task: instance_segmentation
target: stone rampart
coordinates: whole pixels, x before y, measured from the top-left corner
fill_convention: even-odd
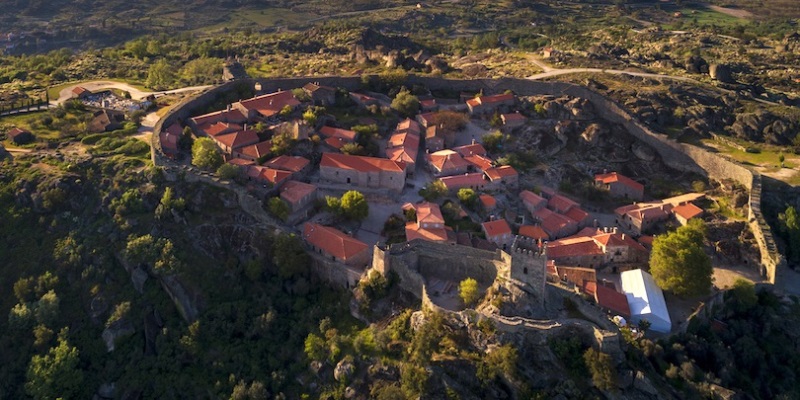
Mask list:
[[[544,82],[513,78],[493,79],[458,80],[410,75],[407,80],[408,85],[418,84],[434,90],[483,92],[489,94],[512,90],[518,95],[566,95],[588,99],[604,118],[625,127],[633,136],[652,147],[658,152],[665,164],[677,170],[696,172],[717,179],[733,179],[751,190],[749,217],[749,225],[757,240],[761,254],[762,272],[775,286],[780,286],[782,270],[787,267],[785,259],[776,246],[770,228],[761,211],[761,192],[760,175],[737,163],[693,145],[677,142],[664,135],[653,131],[639,122],[617,103],[583,86],[562,82]],[[322,76],[312,77],[248,80],[230,82],[185,99],[156,123],[153,136],[153,161],[157,166],[165,164],[158,137],[162,129],[176,121],[185,120],[201,109],[213,103],[219,95],[239,84],[253,85],[258,81],[265,92],[300,87],[309,82],[355,90],[362,86],[360,77],[343,77]]]

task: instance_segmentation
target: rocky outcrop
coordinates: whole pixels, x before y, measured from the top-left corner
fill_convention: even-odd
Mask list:
[[[176,276],[165,276],[160,278],[163,287],[176,306],[180,314],[187,323],[191,323],[195,321],[198,315],[199,311],[197,307],[195,298],[184,286],[178,279]]]
[[[711,78],[724,83],[735,83],[735,80],[733,78],[731,69],[728,65],[722,64],[713,64],[709,66],[709,75]]]
[[[123,318],[113,323],[102,332],[102,337],[108,352],[114,351],[116,342],[121,338],[129,336],[135,333],[135,330],[132,323],[126,318]]]
[[[345,358],[338,363],[334,369],[334,377],[337,381],[342,382],[347,382],[355,371],[355,366],[351,360]]]

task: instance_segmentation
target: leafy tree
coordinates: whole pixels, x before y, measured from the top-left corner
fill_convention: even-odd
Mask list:
[[[169,86],[175,81],[174,68],[167,60],[162,58],[150,66],[147,77],[146,84],[149,87],[156,89],[161,89]]]
[[[128,239],[124,253],[127,260],[134,265],[144,264],[148,264],[152,265],[156,260],[158,256],[158,249],[156,246],[156,241],[150,234],[137,237],[132,235]]]
[[[117,305],[112,313],[109,317],[106,323],[106,327],[111,327],[115,323],[120,320],[126,317],[130,312],[131,304],[128,300]]]
[[[379,133],[379,127],[375,124],[371,124],[369,125],[356,125],[351,127],[351,130],[355,132],[359,138],[363,137],[370,138]]]
[[[691,220],[689,224],[665,235],[658,236],[654,242],[650,258],[650,271],[656,282],[662,289],[671,291],[680,296],[692,296],[707,293],[710,288],[713,271],[710,258],[704,251],[703,244],[705,233],[705,226],[701,220]]]
[[[230,180],[236,178],[239,174],[241,170],[238,166],[231,164],[226,163],[221,165],[220,165],[216,172],[218,176],[222,179]]]
[[[613,390],[616,386],[616,373],[611,356],[605,353],[589,348],[584,354],[583,358],[592,376],[592,380],[595,386],[601,390]]]
[[[155,214],[157,218],[162,218],[170,213],[173,209],[177,211],[182,211],[185,206],[185,200],[181,198],[174,199],[173,191],[171,187],[167,187],[164,192],[158,206],[156,208]]]
[[[53,252],[54,259],[60,264],[66,267],[73,268],[79,266],[82,260],[83,245],[79,244],[75,239],[75,233],[71,232],[69,235],[56,241]]]
[[[313,126],[316,124],[318,117],[316,113],[315,113],[313,109],[309,108],[304,112],[302,116],[304,121],[306,121],[309,125]]]
[[[399,87],[405,83],[409,74],[404,69],[400,68],[395,68],[382,71],[378,76],[379,81],[384,87],[387,91],[393,88]],[[363,82],[363,76],[362,79]]]
[[[54,291],[50,290],[42,296],[36,304],[34,313],[36,321],[42,324],[51,326],[58,320],[60,300]]]
[[[333,196],[326,196],[325,199],[326,203],[326,207],[329,211],[334,213],[337,214],[342,214],[341,199]]]
[[[290,211],[289,206],[282,200],[278,197],[271,197],[268,202],[268,209],[271,214],[283,221],[287,219]]]
[[[355,143],[346,143],[340,148],[340,152],[344,154],[353,155],[366,155],[365,148],[359,144]]]
[[[493,349],[485,355],[483,360],[478,364],[477,375],[481,382],[488,383],[496,378],[500,373],[511,376],[516,372],[516,366],[518,355],[517,350],[510,344],[506,344]]]
[[[478,196],[476,192],[472,189],[468,188],[462,188],[457,192],[457,196],[459,200],[463,204],[469,208],[473,208],[477,202]]]
[[[479,299],[480,295],[478,283],[475,279],[471,278],[467,278],[460,282],[459,287],[459,295],[462,300],[466,306],[471,306]]]
[[[745,313],[749,311],[758,304],[758,297],[753,283],[738,277],[729,293],[732,300],[728,303],[733,309],[739,312]]]
[[[487,151],[492,152],[497,152],[500,150],[503,139],[503,135],[500,131],[495,131],[483,136],[482,140],[483,144]]]
[[[465,114],[449,110],[438,111],[434,116],[435,125],[439,127],[442,131],[454,133],[463,130],[469,122],[469,118]]]
[[[294,108],[290,105],[287,104],[287,105],[283,107],[279,113],[280,116],[284,117],[288,117],[294,110]]]
[[[401,388],[405,394],[407,399],[419,398],[423,394],[425,393],[428,381],[430,375],[424,367],[407,362],[401,365],[401,376],[400,378]]]
[[[341,201],[342,214],[349,219],[359,221],[365,219],[369,213],[369,206],[363,194],[355,190],[351,190],[343,194]]]
[[[434,201],[446,195],[447,195],[448,191],[447,187],[442,181],[437,179],[428,183],[420,190],[419,194],[427,201]]]
[[[779,218],[781,231],[787,242],[787,257],[794,262],[800,262],[800,219],[796,210],[793,206],[788,206],[784,213],[779,214]]]
[[[304,274],[308,270],[309,258],[299,238],[293,234],[281,234],[275,238],[273,246],[273,261],[277,267],[279,276],[285,279]]]
[[[290,132],[286,131],[279,131],[272,137],[271,141],[272,145],[270,151],[273,155],[282,155],[287,153],[290,149],[294,142]]]
[[[192,146],[192,164],[200,168],[214,170],[220,166],[223,162],[223,160],[213,140],[206,137],[195,140]]]
[[[10,310],[8,318],[8,325],[11,330],[14,331],[24,332],[30,329],[34,322],[34,311],[26,305],[28,304],[23,303],[17,304]]]
[[[500,128],[503,124],[502,118],[498,112],[497,112],[492,115],[492,116],[489,122],[490,122],[490,126],[494,128]]]
[[[304,347],[305,353],[309,360],[318,361],[325,360],[327,357],[327,348],[325,340],[319,336],[313,333],[309,333],[305,340]]]
[[[405,117],[412,117],[418,112],[420,104],[418,98],[405,88],[404,88],[396,95],[391,104],[391,108],[395,110]]]
[[[58,345],[50,349],[46,355],[33,355],[27,371],[27,381],[25,385],[26,392],[35,399],[51,399],[62,398],[66,399],[81,398],[83,383],[83,372],[79,367],[79,351],[74,347],[70,346],[66,338],[67,332],[66,328],[59,333]]]

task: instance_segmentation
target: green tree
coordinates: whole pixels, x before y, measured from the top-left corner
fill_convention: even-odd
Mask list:
[[[272,137],[271,141],[272,145],[270,151],[273,155],[282,155],[288,152],[293,144],[294,140],[291,135],[288,131],[279,131]]]
[[[729,294],[732,300],[728,304],[735,310],[739,312],[745,313],[749,311],[758,304],[758,297],[753,283],[743,279],[737,278],[734,283],[733,287],[730,291]]]
[[[511,376],[515,373],[518,354],[516,349],[510,344],[506,344],[493,349],[485,355],[483,360],[478,364],[477,375],[482,382],[487,383],[495,379],[500,373]]]
[[[489,122],[490,122],[490,126],[494,128],[500,128],[503,124],[503,122],[501,116],[498,112],[497,112],[492,115],[492,116]]]
[[[54,259],[60,264],[65,267],[72,268],[79,266],[82,260],[83,246],[76,241],[75,237],[75,232],[71,232],[69,235],[56,241],[53,252]]]
[[[289,206],[282,200],[278,197],[271,197],[268,202],[268,209],[271,214],[283,221],[287,219],[290,211]]]
[[[177,211],[182,211],[185,206],[185,200],[181,198],[174,198],[173,191],[171,187],[166,187],[158,206],[156,208],[155,214],[157,218],[162,218],[168,215],[173,209]]]
[[[498,152],[501,147],[503,139],[503,135],[500,131],[495,131],[490,133],[483,136],[482,140],[483,144],[487,151],[492,152]]]
[[[299,237],[293,234],[282,234],[276,237],[273,246],[273,262],[277,267],[279,276],[285,279],[304,274],[308,271],[309,257],[305,251]]]
[[[448,191],[447,187],[442,181],[437,179],[428,183],[420,190],[419,194],[427,201],[435,201],[443,196],[447,195]]]
[[[128,301],[121,303],[117,305],[112,313],[106,322],[106,327],[111,327],[115,323],[120,320],[124,318],[130,313],[131,303]]]
[[[479,299],[480,295],[478,283],[474,278],[468,278],[461,281],[459,285],[459,295],[462,300],[466,306],[470,306],[475,304],[475,302]]]
[[[50,290],[42,296],[35,306],[35,318],[38,323],[51,326],[56,322],[59,314],[59,310],[60,300],[54,291]]]
[[[171,85],[175,81],[174,68],[167,60],[162,58],[150,66],[147,77],[146,84],[149,87],[156,89],[162,89]]]
[[[214,170],[218,168],[223,162],[223,160],[213,140],[206,137],[195,140],[192,146],[192,164],[200,168]]]
[[[290,105],[287,104],[287,105],[283,107],[279,113],[281,117],[288,117],[294,110],[294,108]]]
[[[594,385],[601,390],[613,390],[616,386],[616,373],[611,356],[605,353],[589,348],[583,355],[584,361],[591,374]]]
[[[705,233],[705,227],[702,221],[694,219],[688,225],[680,227],[675,231],[664,235],[658,236],[654,242],[650,258],[650,271],[659,287],[672,292],[680,296],[693,296],[707,293],[711,287],[713,270],[710,258],[704,251],[703,244]]]
[[[305,340],[304,345],[304,349],[305,353],[309,360],[316,361],[321,361],[327,359],[327,346],[325,340],[319,336],[313,333],[309,333]]]
[[[794,262],[800,262],[800,219],[794,206],[788,206],[784,213],[779,214],[779,219],[781,231],[787,243],[787,257]]]
[[[309,108],[304,112],[302,116],[304,121],[306,121],[309,125],[314,126],[316,123],[318,118],[316,113],[315,113],[313,109]]]
[[[469,208],[473,208],[476,204],[478,197],[477,193],[473,189],[467,188],[462,188],[457,192],[457,196],[460,202]]]
[[[354,190],[344,193],[341,199],[341,206],[343,215],[347,218],[353,220],[360,221],[366,218],[369,213],[369,206],[363,194]]]
[[[236,178],[239,174],[241,170],[238,166],[231,164],[226,163],[221,165],[220,165],[216,172],[218,176],[222,179],[230,180]]]
[[[357,143],[346,143],[340,148],[340,152],[344,154],[353,155],[358,155],[362,156],[367,154],[364,147]]]
[[[33,355],[27,371],[27,381],[25,385],[26,392],[35,399],[54,399],[58,398],[69,399],[82,398],[83,372],[79,367],[79,351],[74,347],[70,346],[66,338],[67,332],[66,327],[59,335],[57,346],[50,349],[46,355]]]
[[[326,205],[326,209],[331,212],[338,215],[342,215],[341,199],[337,197],[331,196],[326,196],[325,199]]]
[[[405,88],[404,88],[396,95],[391,104],[391,108],[395,110],[405,117],[413,117],[418,112],[420,104],[418,98]]]

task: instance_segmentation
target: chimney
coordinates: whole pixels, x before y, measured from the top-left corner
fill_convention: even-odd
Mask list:
[[[472,138],[472,143],[470,144],[474,145],[476,143],[474,138]]]
[[[625,235],[624,232],[621,236],[622,240],[625,240]]]

